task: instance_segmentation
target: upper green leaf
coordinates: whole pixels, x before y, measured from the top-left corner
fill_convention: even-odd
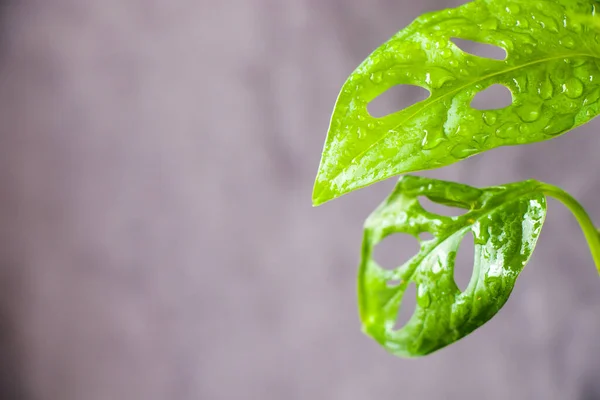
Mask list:
[[[376,50],[352,73],[341,90],[332,117],[313,193],[313,203],[317,205],[357,189],[397,174],[440,167],[493,148],[542,141],[554,137],[588,121],[600,112],[600,16],[596,16],[600,4],[592,0],[477,0],[457,8],[423,15]],[[428,90],[430,97],[405,109],[381,118],[375,118],[368,113],[367,106],[371,101],[395,85],[416,85]],[[475,95],[494,84],[502,84],[512,92],[513,103],[508,107],[491,111],[473,109],[470,104]],[[452,38],[465,39],[502,47],[508,55],[505,60],[483,58],[463,51],[452,42]]]
[[[484,189],[478,189],[460,184],[411,176],[401,178],[393,193],[366,221],[358,286],[360,315],[365,332],[394,354],[408,357],[425,355],[456,341],[473,331],[494,316],[506,302],[520,273],[532,254],[546,216],[546,203],[541,184],[535,180]],[[387,270],[378,265],[372,256],[374,247],[390,234],[405,233],[418,238],[422,232],[430,232],[435,238],[421,242],[420,252],[395,270]],[[454,280],[455,257],[462,238],[470,231],[474,234],[474,269],[468,287],[461,293]],[[417,304],[413,316],[405,326],[397,331],[394,327],[405,291],[411,282],[417,285]],[[449,217],[433,214],[423,209],[419,202],[420,195],[438,203],[460,207],[470,211],[460,217]]]

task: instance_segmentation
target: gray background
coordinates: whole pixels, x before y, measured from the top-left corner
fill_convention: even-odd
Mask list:
[[[391,357],[361,333],[356,309],[355,280],[363,220],[391,189],[393,180],[380,183],[317,208],[311,208],[310,195],[333,103],[345,78],[371,51],[423,11],[458,5],[461,0],[213,0],[17,0],[3,3],[0,48],[0,205],[0,386],[2,399],[79,400],[382,399],[600,399],[600,282],[577,224],[566,210],[553,201],[540,244],[508,304],[493,321],[463,341],[424,359],[404,360]],[[517,148],[498,149],[428,175],[484,186],[534,177],[569,189],[600,222],[600,181],[597,176],[598,121],[553,141]]]

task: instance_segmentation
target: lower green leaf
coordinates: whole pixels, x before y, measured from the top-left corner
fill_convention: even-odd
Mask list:
[[[405,357],[412,357],[426,355],[459,340],[492,318],[504,305],[513,289],[516,280],[531,256],[542,228],[546,213],[546,199],[539,182],[531,180],[502,186],[479,189],[461,184],[413,176],[403,176],[399,181],[393,193],[366,221],[358,286],[360,315],[365,333],[372,337],[391,353]],[[420,251],[405,263],[392,270],[383,269],[372,258],[375,246],[390,234],[405,233],[417,238],[424,232],[432,233],[433,239],[422,241]],[[462,239],[470,230],[474,239],[473,274],[466,289],[462,292],[455,283],[454,274],[456,255]],[[413,283],[417,286],[416,308],[408,323],[399,329],[395,328],[397,316],[407,287]],[[469,210],[464,215],[451,217],[434,214],[424,209],[419,202],[419,197],[427,197],[433,202]]]

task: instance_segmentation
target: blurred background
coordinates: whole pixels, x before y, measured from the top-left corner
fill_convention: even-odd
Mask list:
[[[356,304],[355,284],[363,221],[393,188],[393,178],[314,209],[311,205],[311,192],[333,104],[346,77],[376,47],[423,12],[460,5],[461,0],[218,0],[5,0],[0,3],[0,205],[0,399],[46,400],[417,399],[600,399],[600,282],[582,234],[570,213],[553,200],[537,252],[524,271],[509,302],[496,318],[462,341],[423,359],[407,360],[392,357],[361,333]],[[600,125],[597,121],[552,141],[523,147],[498,149],[425,175],[484,186],[536,177],[571,191],[600,223],[600,180],[597,175]],[[393,259],[411,244],[402,244],[383,255]],[[410,93],[389,102],[416,101]]]

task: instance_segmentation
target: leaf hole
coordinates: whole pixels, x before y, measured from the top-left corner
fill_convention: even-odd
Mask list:
[[[424,210],[434,214],[444,216],[451,217],[455,217],[463,215],[469,211],[469,210],[437,203],[424,196],[419,197],[419,202]]]
[[[510,106],[513,102],[512,94],[506,86],[499,84],[495,84],[476,94],[471,103],[472,108],[480,110],[484,110],[501,109]]]
[[[419,235],[419,240],[420,242],[424,242],[429,241],[435,239],[435,236],[428,232],[421,232]]]
[[[458,47],[464,52],[473,55],[484,58],[497,60],[502,61],[506,59],[507,55],[506,50],[498,46],[480,42],[465,39],[457,38],[451,38],[450,40]]]
[[[398,314],[396,321],[394,325],[394,330],[398,330],[404,327],[408,323],[415,311],[417,302],[416,300],[417,296],[417,291],[415,282],[411,282],[406,289],[403,295],[399,309]]]
[[[401,84],[392,87],[377,97],[368,104],[367,108],[370,115],[376,118],[380,118],[407,108],[414,104],[415,104],[428,98],[430,94],[429,91],[419,86]]]
[[[417,254],[420,250],[420,245],[415,237],[408,234],[392,234],[383,239],[380,243],[377,244],[373,252],[373,259],[380,266],[385,269],[391,270],[400,266]]]
[[[456,255],[454,267],[454,280],[458,288],[463,291],[467,288],[473,274],[474,262],[474,238],[471,230],[468,231],[463,238],[460,244]]]

